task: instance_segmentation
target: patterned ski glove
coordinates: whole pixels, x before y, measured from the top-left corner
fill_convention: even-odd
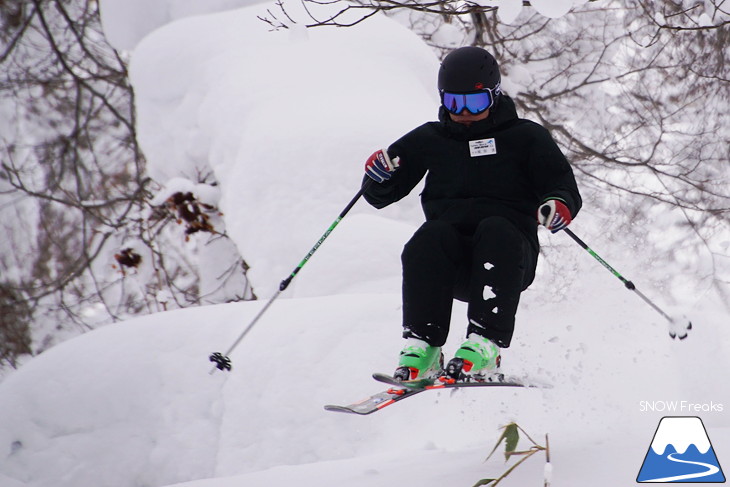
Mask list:
[[[392,158],[392,161],[385,150],[378,150],[368,158],[365,164],[365,171],[368,176],[376,182],[381,183],[391,178],[393,172],[397,170],[399,166],[399,157]]]
[[[570,211],[563,201],[556,199],[548,199],[538,208],[537,217],[538,222],[554,233],[555,233],[565,228],[571,223],[572,219]]]

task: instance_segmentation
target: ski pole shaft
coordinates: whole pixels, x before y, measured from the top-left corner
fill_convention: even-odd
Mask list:
[[[568,235],[600,263],[620,280],[624,283],[625,287],[630,290],[635,292],[638,296],[671,323],[673,321],[671,317],[660,308],[637,289],[633,282],[625,278],[594,251],[582,240],[569,229],[564,227],[563,231]]]
[[[625,278],[602,258],[587,245],[587,244],[568,228],[564,228],[563,231],[567,234],[584,249],[600,263],[620,280],[624,283],[625,287],[630,290],[635,290],[635,285],[630,281]]]
[[[229,348],[223,356],[228,357],[230,354],[238,345],[243,339],[259,320],[261,317],[268,309],[278,297],[282,291],[278,290],[269,300],[266,304],[257,314]]]
[[[309,260],[327,238],[356,203],[364,193],[367,187],[367,183],[366,182],[333,222],[308,253],[300,262],[290,275],[280,283],[279,290],[284,291],[289,285],[294,278]]]
[[[211,375],[216,369],[223,370],[230,370],[231,366],[230,355],[273,303],[288,286],[341,221],[363,195],[367,188],[370,181],[368,180],[340,213],[317,242],[291,273],[280,283],[279,288],[266,304],[241,333],[225,353],[226,354],[214,353],[208,358],[217,365],[210,372]]]

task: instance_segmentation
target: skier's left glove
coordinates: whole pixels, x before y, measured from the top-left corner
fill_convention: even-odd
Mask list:
[[[570,211],[563,201],[556,199],[548,199],[538,208],[537,217],[538,222],[554,233],[555,233],[565,228],[571,223],[572,219]]]
[[[367,175],[376,182],[381,183],[391,178],[393,172],[397,170],[399,166],[399,158],[397,157],[391,159],[385,150],[378,150],[367,159],[365,166],[365,171]]]

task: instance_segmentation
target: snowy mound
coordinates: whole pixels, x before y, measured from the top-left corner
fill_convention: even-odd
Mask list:
[[[0,455],[0,473],[31,485],[54,487],[164,485],[186,480],[259,470],[281,464],[296,464],[351,456],[390,437],[388,418],[365,429],[341,427],[343,419],[325,414],[321,405],[340,398],[356,397],[369,382],[347,380],[351,375],[367,379],[371,366],[391,364],[385,358],[398,352],[392,339],[393,350],[374,346],[391,334],[397,299],[391,299],[382,313],[371,309],[367,296],[281,301],[233,355],[233,373],[210,373],[209,353],[225,349],[263,303],[252,302],[167,312],[105,327],[53,348],[8,378],[0,388],[0,408],[3,412],[0,445],[10,455]],[[411,447],[428,441],[421,435],[413,436]]]
[[[138,100],[139,136],[154,178],[162,183],[181,176],[195,181],[207,175],[219,184],[223,194],[220,206],[225,214],[227,229],[251,268],[250,276],[258,295],[269,295],[358,191],[367,157],[421,123],[436,118],[439,100],[436,90],[437,57],[413,32],[381,15],[353,28],[273,31],[256,16],[264,13],[262,7],[250,7],[234,11],[179,20],[150,34],[137,46],[130,69]],[[352,276],[371,276],[379,270],[376,253],[367,237],[348,241],[348,270]],[[406,215],[414,225],[423,219],[415,190],[412,198],[382,214],[397,218]],[[324,281],[294,289],[294,295],[326,295],[340,290]],[[353,209],[353,214],[375,212],[364,202]],[[383,245],[398,258],[403,240],[393,246]],[[376,232],[387,235],[384,227]]]
[[[645,452],[657,419],[638,410],[639,399],[694,390],[692,377],[673,370],[671,348],[683,346],[664,337],[663,328],[631,321],[632,312],[605,312],[599,319],[592,304],[572,308],[569,321],[561,303],[539,305],[529,296],[521,313],[517,343],[503,353],[506,372],[550,380],[552,390],[457,391],[453,393],[425,393],[372,416],[362,417],[324,412],[323,404],[354,401],[383,388],[368,377],[374,371],[391,371],[399,348],[399,295],[359,293],[329,297],[279,300],[232,355],[233,372],[209,374],[212,365],[207,359],[211,352],[225,350],[264,303],[254,302],[213,306],[162,313],[109,326],[64,343],[35,358],[0,384],[0,409],[3,413],[0,431],[0,485],[14,487],[107,487],[162,486],[202,478],[190,486],[283,485],[295,478],[310,479],[302,485],[318,485],[316,479],[331,478],[336,485],[399,485],[396,481],[418,481],[432,487],[457,478],[463,486],[476,481],[485,469],[481,461],[495,440],[500,426],[515,419],[532,434],[550,433],[557,479],[564,485],[615,485],[628,473],[631,479]],[[451,354],[460,341],[465,308],[457,304],[452,321],[455,329],[445,351]],[[691,348],[677,349],[700,364],[724,360],[704,346],[705,357]],[[632,301],[598,287],[614,309],[630,309]],[[541,478],[539,461],[513,478],[529,483]],[[622,336],[630,327],[638,344],[654,341],[653,349],[630,348]],[[722,430],[713,436],[719,452],[723,450]],[[715,399],[722,402],[728,392],[718,391]],[[491,473],[505,468],[497,461]],[[692,338],[704,341],[701,332]],[[623,350],[618,361],[614,350]]]
[[[0,469],[10,485],[42,487],[131,487],[140,485],[161,486],[194,479],[212,478],[261,471],[280,465],[309,464],[375,455],[397,454],[407,458],[426,449],[428,462],[433,462],[433,450],[464,450],[490,442],[499,426],[523,407],[534,413],[552,408],[539,391],[502,391],[487,395],[476,393],[443,396],[435,393],[410,400],[391,413],[362,418],[324,412],[325,403],[354,400],[383,388],[367,377],[375,370],[390,370],[400,347],[398,336],[399,296],[360,294],[349,296],[280,300],[232,355],[233,372],[213,372],[207,355],[225,349],[264,303],[254,302],[213,306],[161,313],[105,327],[64,343],[39,356],[0,384],[0,408],[3,412],[0,444],[7,453],[0,456]],[[282,478],[291,475],[291,470],[281,469],[258,478]],[[326,462],[315,470],[320,477],[327,469]],[[515,400],[525,394],[529,400],[520,405]],[[471,454],[471,462],[478,471],[479,463]],[[391,459],[381,458],[376,461],[385,466]],[[477,400],[491,399],[476,408]],[[539,425],[542,412],[533,417]]]

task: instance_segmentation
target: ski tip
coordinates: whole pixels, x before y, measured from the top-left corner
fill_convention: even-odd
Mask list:
[[[324,408],[326,411],[339,412],[352,413],[353,411],[349,408],[343,406],[333,405],[325,405]]]
[[[350,414],[363,415],[367,415],[378,410],[376,409],[378,408],[359,410],[352,407],[336,405],[325,405],[324,408],[327,411],[345,413]]]
[[[526,381],[524,382],[520,382],[521,386],[527,388],[552,389],[553,385],[548,383],[531,381]]]

